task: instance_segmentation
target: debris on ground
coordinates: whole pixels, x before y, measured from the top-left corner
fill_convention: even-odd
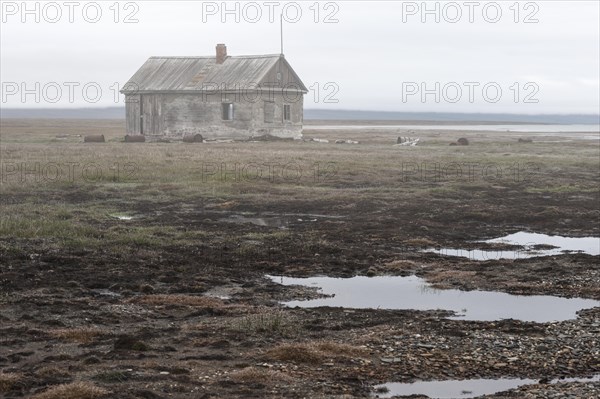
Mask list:
[[[466,138],[460,138],[455,142],[453,142],[448,145],[452,146],[467,146],[470,144],[468,139]]]
[[[408,137],[397,137],[397,143],[393,146],[416,146],[420,140],[420,138]]]
[[[202,143],[204,140],[202,135],[200,134],[195,134],[193,135],[187,135],[183,137],[183,142],[186,143]]]

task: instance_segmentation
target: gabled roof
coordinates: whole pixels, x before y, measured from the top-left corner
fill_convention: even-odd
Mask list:
[[[235,90],[255,88],[276,65],[280,59],[293,75],[301,91],[307,92],[306,88],[285,59],[279,55],[263,55],[259,56],[228,56],[222,64],[217,64],[214,56],[210,57],[150,57],[124,86],[122,93],[149,92],[191,92],[219,90]]]

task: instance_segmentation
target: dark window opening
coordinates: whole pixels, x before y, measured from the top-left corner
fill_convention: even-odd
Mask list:
[[[233,114],[233,103],[222,103],[222,119],[225,120],[229,120],[227,121],[233,120],[234,115]]]
[[[291,106],[289,105],[284,105],[283,114],[284,112],[284,121],[288,121],[291,120]]]

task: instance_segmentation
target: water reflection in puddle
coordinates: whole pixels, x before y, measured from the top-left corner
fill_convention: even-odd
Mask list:
[[[446,256],[454,256],[465,257],[472,260],[522,259],[534,257],[558,255],[571,252],[579,252],[594,255],[600,255],[600,237],[574,237],[552,236],[543,234],[523,232],[518,232],[507,236],[484,241],[483,243],[516,245],[522,247],[515,250],[454,249],[452,248],[429,249],[424,252],[431,252]]]
[[[243,288],[239,284],[230,285],[218,286],[214,287],[203,294],[205,296],[226,300],[230,299],[234,295],[243,292]]]
[[[116,298],[121,297],[121,293],[114,292],[108,289],[91,289],[90,292],[94,295],[107,297]]]
[[[536,384],[537,380],[527,379],[476,379],[473,380],[423,381],[412,383],[391,383],[375,386],[376,392],[386,387],[388,392],[375,394],[375,397],[382,398],[389,398],[396,396],[425,395],[432,399],[470,398],[474,398],[479,396],[492,394],[517,388],[524,385]],[[600,381],[600,374],[590,378],[580,378],[558,379],[553,380],[549,383],[554,384],[564,382],[591,382]]]
[[[498,380],[488,379],[480,379],[476,380],[467,380],[461,381],[457,380],[441,381],[421,381],[413,383],[390,383],[374,387],[378,389],[385,387],[389,392],[377,394],[376,397],[383,398],[390,398],[394,396],[425,395],[432,399],[473,398],[478,396],[496,393],[516,388],[523,385],[534,384],[536,380],[526,379],[502,379]]]
[[[322,293],[331,297],[306,300],[299,300],[284,302],[285,306],[293,307],[297,306],[307,308],[325,306],[334,307],[379,309],[448,310],[459,314],[451,319],[489,321],[512,318],[525,321],[540,322],[561,321],[576,318],[576,312],[582,309],[600,306],[600,301],[576,298],[571,299],[549,296],[521,296],[498,292],[480,291],[441,290],[433,288],[422,279],[415,276],[403,277],[391,276],[340,278],[321,277],[305,278],[296,278],[268,276],[274,282],[285,285],[300,285],[320,288]]]
[[[123,215],[110,215],[110,216],[119,220],[126,221],[128,221],[133,220],[133,216]]]

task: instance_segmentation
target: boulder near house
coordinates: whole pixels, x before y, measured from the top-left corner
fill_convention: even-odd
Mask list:
[[[200,134],[206,139],[226,138],[243,139],[255,136],[269,135],[287,138],[301,138],[303,119],[303,97],[307,89],[283,55],[228,56],[225,44],[217,44],[216,56],[202,57],[150,57],[123,87],[126,104],[126,127],[128,135],[144,135],[148,141],[164,138],[181,139],[185,136]]]

